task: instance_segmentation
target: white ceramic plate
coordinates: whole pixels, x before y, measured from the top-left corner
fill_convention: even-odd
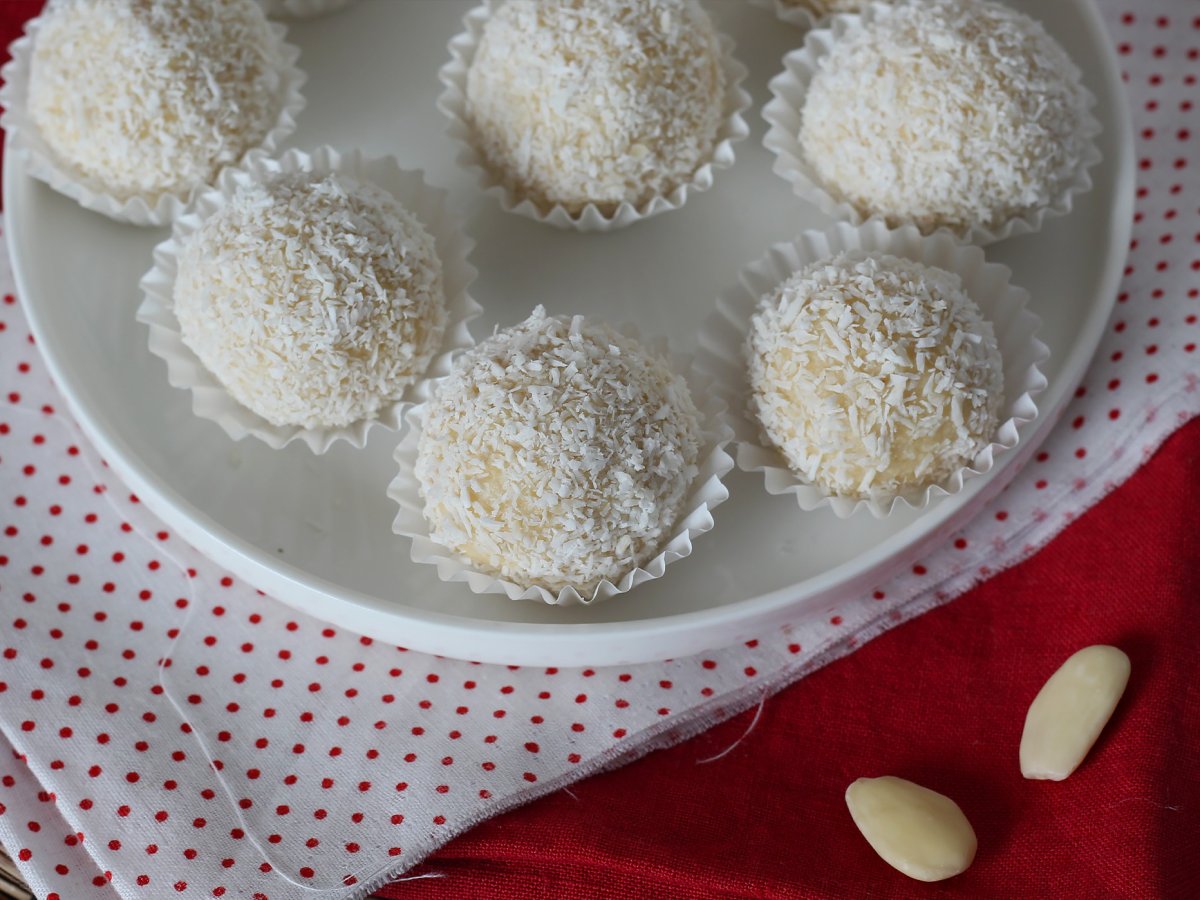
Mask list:
[[[55,378],[88,437],[145,504],[198,549],[250,583],[296,608],[373,637],[428,652],[481,661],[531,665],[617,664],[680,656],[745,639],[870,590],[950,533],[997,493],[1046,434],[1084,373],[1113,304],[1129,238],[1134,180],[1131,128],[1107,32],[1091,0],[1013,0],[1042,21],[1070,51],[1099,100],[1104,162],[1093,171],[1097,187],[1041,232],[989,248],[989,257],[1013,267],[1014,282],[1028,288],[1052,353],[1040,419],[1001,466],[922,512],[900,512],[883,521],[800,512],[791,497],[769,497],[757,476],[734,473],[727,482],[733,494],[693,556],[672,566],[668,576],[595,608],[561,608],[472,593],[465,585],[438,582],[433,567],[410,563],[407,542],[391,534],[394,507],[386,496],[396,436],[377,428],[364,451],[344,446],[317,458],[299,443],[277,452],[256,441],[231,442],[217,425],[191,416],[189,393],[169,387],[163,363],[148,353],[146,330],[134,321],[139,281],[163,232],[120,225],[82,209],[26,175],[14,155],[5,159],[4,186],[10,251],[34,332]],[[295,26],[288,33],[301,48],[309,104],[290,143],[303,148],[323,144],[397,155],[403,167],[423,168],[468,214],[480,276],[473,293],[487,310],[475,333],[524,318],[538,302],[554,313],[582,313],[638,322],[645,333],[668,334],[676,348],[687,351],[720,290],[769,244],[827,222],[819,212],[795,199],[788,184],[772,174],[760,117],[752,113],[753,136],[737,146],[737,166],[720,174],[712,191],[692,197],[685,208],[609,235],[565,233],[502,212],[453,161],[457,152],[435,107],[439,70],[468,2],[364,0],[335,15]],[[722,0],[711,5],[750,69],[756,109],[767,99],[766,83],[801,35],[743,0]]]

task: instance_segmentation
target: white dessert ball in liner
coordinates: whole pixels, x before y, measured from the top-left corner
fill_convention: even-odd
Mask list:
[[[214,179],[221,166],[236,164],[253,151],[272,152],[296,128],[296,118],[306,103],[301,91],[306,76],[296,65],[300,50],[284,41],[285,27],[265,20],[255,3],[242,1],[223,7],[224,15],[205,18],[206,25],[187,32],[176,23],[153,32],[144,22],[133,17],[127,0],[87,0],[74,6],[53,1],[40,16],[27,23],[24,35],[10,46],[11,58],[1,72],[0,104],[4,110],[0,119],[9,149],[24,161],[28,173],[87,208],[119,221],[142,226],[164,226],[180,215],[200,187]],[[71,82],[34,72],[36,54],[45,54],[44,73],[75,74],[74,91],[94,98],[123,91],[135,96],[170,87],[179,88],[160,105],[145,103],[146,126],[163,130],[164,140],[175,140],[178,148],[139,148],[123,132],[116,112],[132,107],[118,94],[90,113],[94,120],[72,135],[78,112]],[[130,188],[117,190],[94,173],[89,174],[57,152],[37,124],[37,116],[49,116],[79,153],[93,153],[99,166],[124,168]],[[263,39],[255,54],[270,61],[248,77],[244,61],[232,60],[220,79],[196,59],[198,49],[218,52],[231,45],[233,36]],[[264,97],[273,100],[268,122],[244,123],[236,119],[261,106]],[[150,178],[176,177],[187,172],[186,182],[158,188],[133,186]],[[130,59],[131,41],[158,34],[138,60]],[[179,134],[167,133],[162,127],[165,106]],[[102,24],[106,14],[127,31],[114,34]],[[170,16],[175,8],[149,6],[147,15]],[[221,100],[227,91],[238,95],[232,111]],[[238,128],[253,128],[254,133],[242,138]],[[124,38],[124,57],[113,51]],[[93,54],[87,51],[91,41],[98,43]],[[71,48],[69,55],[59,51],[62,44]],[[67,9],[79,18],[72,22]]]
[[[1037,21],[990,0],[923,0],[919,3],[869,3],[860,14],[839,14],[806,34],[803,46],[784,55],[783,70],[768,83],[772,97],[761,113],[769,126],[763,145],[775,155],[773,171],[792,184],[794,193],[832,217],[856,224],[876,216],[894,226],[912,221],[927,233],[941,226],[979,245],[1040,230],[1047,216],[1068,215],[1075,195],[1091,190],[1090,168],[1102,158],[1096,140],[1102,128],[1092,111],[1096,98],[1082,85],[1080,70]],[[821,175],[805,143],[827,149],[820,163],[835,166],[844,180],[858,179],[858,202]],[[996,104],[983,104],[980,97],[967,97],[970,121],[958,114],[963,87],[955,83],[955,76],[985,87]],[[818,130],[805,133],[805,110],[811,97],[824,112]],[[984,195],[1005,199],[1005,210],[988,203]],[[887,212],[889,202],[909,207],[906,212]],[[943,29],[933,38],[919,33],[922,28]],[[949,49],[936,54],[933,42],[944,40]],[[1013,54],[1012,62],[998,63],[996,54]],[[908,169],[899,169],[891,160],[908,160]],[[921,157],[904,154],[913,147],[921,148]],[[935,155],[940,130],[946,132]],[[819,75],[821,91],[811,90]],[[952,206],[956,224],[947,221]]]
[[[394,454],[399,470],[387,493],[400,506],[392,530],[412,540],[412,560],[435,565],[442,581],[465,581],[475,593],[495,593],[557,605],[591,604],[621,594],[646,581],[661,577],[670,563],[691,554],[694,539],[713,528],[712,510],[729,497],[721,479],[735,464],[725,448],[733,436],[723,418],[724,405],[684,358],[669,356],[665,341],[640,342],[632,325],[618,329],[581,317],[546,317],[540,306],[527,321],[499,332],[456,360],[455,373],[439,385],[432,400],[406,410],[404,432]],[[641,391],[663,405],[648,419],[645,409],[617,396]],[[434,438],[426,433],[431,426],[466,439]],[[494,398],[489,414],[504,419],[471,421]],[[559,370],[574,396],[557,395]],[[461,494],[436,486],[444,481],[461,481]],[[626,445],[639,434],[649,439],[634,448]],[[489,503],[497,511],[494,522],[487,512]],[[694,447],[694,459],[687,459],[687,444]]]
[[[427,185],[421,172],[402,170],[393,157],[365,158],[357,152],[345,154],[323,146],[310,153],[291,149],[278,159],[253,154],[241,168],[223,170],[215,186],[201,191],[188,211],[175,222],[172,236],[154,249],[154,265],[141,281],[143,297],[136,319],[149,327],[149,351],[166,362],[171,386],[192,391],[193,414],[217,422],[234,441],[251,435],[277,450],[293,441],[302,441],[313,453],[323,453],[341,439],[358,448],[364,446],[370,429],[378,425],[394,431],[400,427],[404,407],[427,400],[434,383],[448,374],[453,357],[474,344],[467,324],[483,310],[467,292],[477,273],[468,259],[473,243],[447,208],[447,192]],[[303,173],[319,176],[344,176],[337,185],[356,184],[394,199],[408,219],[418,222],[422,241],[432,240],[440,270],[443,307],[440,344],[415,355],[432,356],[424,372],[407,383],[398,399],[380,394],[370,399],[372,415],[341,425],[276,424],[236,400],[222,380],[209,370],[186,341],[176,309],[176,287],[181,263],[194,237],[215,214],[230,207],[242,190]],[[338,299],[340,311],[329,309],[333,329],[354,334],[370,326],[359,321],[375,307],[365,282],[358,298],[296,298],[316,305],[327,299]],[[372,387],[388,360],[376,364],[374,354],[367,358],[368,371],[356,373],[355,390],[366,380]],[[305,265],[304,276],[321,276],[321,264],[301,247],[291,257]],[[240,375],[238,380],[251,390],[253,380]],[[291,274],[283,267],[279,277]],[[231,348],[218,349],[227,356]]]
[[[919,510],[936,497],[960,492],[966,479],[991,471],[999,456],[1016,448],[1022,432],[1039,415],[1034,399],[1048,384],[1040,368],[1050,354],[1048,348],[1035,337],[1041,320],[1027,308],[1028,292],[1011,284],[1009,268],[986,261],[982,249],[963,243],[944,231],[925,237],[913,224],[890,230],[878,219],[857,227],[841,222],[826,231],[806,231],[792,241],[776,244],[761,258],[741,269],[737,286],[724,292],[700,334],[696,368],[711,380],[725,402],[737,444],[737,463],[743,471],[762,472],[768,494],[793,494],[803,511],[828,507],[841,519],[865,509],[880,519],[902,504]],[[992,327],[1003,368],[1003,399],[996,414],[997,425],[990,441],[980,447],[967,464],[955,469],[935,484],[901,491],[895,495],[840,496],[796,474],[781,451],[768,441],[751,407],[751,392],[746,345],[753,320],[762,303],[796,273],[817,262],[827,261],[844,253],[875,256],[888,255],[944,270],[961,279],[962,289]]]
[[[351,4],[354,0],[258,0],[269,17],[280,18],[304,19],[318,17],[344,9]]]
[[[624,227],[649,217],[682,207],[691,192],[706,191],[713,185],[716,171],[731,167],[735,159],[733,144],[747,137],[750,130],[742,114],[751,105],[751,97],[741,86],[749,71],[734,57],[733,40],[714,29],[723,91],[718,119],[714,115],[711,144],[679,178],[652,195],[603,203],[540,202],[524,194],[491,165],[477,142],[470,111],[471,71],[487,29],[503,5],[509,7],[503,15],[507,27],[512,19],[537,15],[536,0],[486,0],[465,15],[464,30],[449,43],[451,57],[438,74],[445,87],[437,106],[449,119],[449,133],[461,146],[458,163],[475,173],[485,192],[497,198],[503,209],[561,228],[583,231],[603,231]],[[661,96],[652,105],[636,89],[682,93],[676,100],[702,104],[712,98],[697,90],[698,79],[669,84],[646,73],[649,85],[621,85],[613,91],[599,91],[593,86],[579,95],[586,98],[580,109],[572,109],[572,118],[583,117],[588,109],[594,114],[596,141],[622,136],[616,125],[620,109],[600,109],[600,104],[623,98],[637,111],[663,112]],[[541,101],[548,108],[568,102],[566,94],[556,98],[542,97],[536,87],[553,83],[554,76],[546,71],[553,62],[561,62],[553,48],[524,42],[509,53],[501,46],[492,59],[501,67],[510,63],[512,80],[528,79],[530,83],[506,94]],[[628,27],[579,29],[583,48],[594,54],[588,61],[588,77],[608,73],[614,62],[636,58],[634,54],[587,44],[628,34]],[[662,15],[672,14],[671,26],[681,33],[666,45],[673,53],[688,49],[687,43],[704,40],[700,30],[674,20],[685,15],[708,16],[690,0],[673,0]],[[641,0],[565,0],[561,5],[543,4],[541,13],[581,13],[616,15],[615,7],[654,7]],[[579,170],[580,178],[595,178],[600,166],[564,165],[563,153],[578,152],[578,142],[568,136],[552,148],[555,158],[545,169],[559,179]],[[644,175],[669,169],[670,161],[656,158],[655,150],[635,143],[632,154],[624,150],[618,161],[637,159]],[[512,148],[530,172],[536,157],[528,140]],[[551,133],[547,122],[524,125],[526,134]],[[492,80],[496,100],[507,92]],[[608,173],[609,188],[615,190],[614,173]],[[659,124],[652,129],[660,134],[670,130]],[[688,115],[700,115],[700,110],[684,109]],[[684,54],[683,63],[696,62]],[[511,111],[499,108],[498,117]]]

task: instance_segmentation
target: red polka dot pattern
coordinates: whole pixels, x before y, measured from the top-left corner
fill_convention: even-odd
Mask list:
[[[301,897],[320,887],[346,896],[409,866],[490,813],[681,738],[734,713],[891,627],[943,602],[1031,553],[1134,470],[1174,428],[1200,411],[1200,381],[1194,359],[1200,336],[1200,188],[1191,85],[1200,70],[1200,28],[1168,3],[1151,4],[1180,22],[1165,30],[1148,11],[1106,4],[1135,108],[1140,176],[1133,246],[1114,318],[1091,371],[1063,414],[1061,426],[985,514],[892,580],[794,627],[697,658],[616,669],[533,669],[460,663],[381,645],[291,611],[203,561],[123,490],[59,410],[62,405],[36,353],[6,270],[0,271],[0,786],[0,835],[41,897]]]

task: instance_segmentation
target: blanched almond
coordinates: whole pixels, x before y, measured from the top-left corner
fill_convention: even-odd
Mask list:
[[[1126,687],[1130,673],[1130,661],[1124,652],[1112,646],[1094,645],[1076,652],[1050,677],[1031,704],[1026,717],[1019,753],[1022,774],[1028,779],[1062,780],[1069,776],[1084,759],[1113,713]]]
[[[885,862],[912,878],[927,882],[939,881],[959,874],[969,868],[977,849],[977,838],[970,823],[954,801],[943,795],[901,778],[886,776],[877,778],[858,778],[846,791],[846,802],[853,820],[867,841]]]

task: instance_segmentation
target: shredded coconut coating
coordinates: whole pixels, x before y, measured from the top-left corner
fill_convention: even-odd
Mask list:
[[[840,497],[885,498],[941,482],[976,456],[993,438],[1003,397],[1003,367],[992,326],[964,291],[960,278],[951,272],[891,256],[853,253],[808,265],[763,298],[752,320],[746,348],[751,395],[749,405],[768,444],[780,450],[794,473]]]
[[[275,425],[336,428],[376,416],[383,405],[400,398],[405,388],[424,373],[441,343],[447,317],[441,266],[433,239],[420,222],[385,190],[338,174],[319,176],[305,173],[240,187],[226,205],[203,222],[180,256],[173,301],[183,340],[237,401]]]
[[[614,581],[656,555],[680,516],[694,478],[702,440],[701,419],[684,379],[671,371],[667,363],[608,325],[579,317],[547,317],[540,306],[524,323],[496,334],[463,356],[429,405],[419,442],[416,469],[432,540],[469,559],[480,570],[525,586],[538,585],[554,591],[571,586],[588,597],[603,578]]]
[[[592,202],[608,214],[624,200],[637,206],[689,180],[712,155],[723,114],[725,83],[718,36],[710,19],[694,0],[508,0],[487,23],[467,78],[467,116],[488,165],[510,189],[545,209],[561,204],[573,215]]]
[[[926,233],[943,226],[962,233],[974,225],[994,227],[1046,204],[1073,179],[1086,152],[1087,95],[1066,52],[1036,21],[1008,7],[984,0],[923,0],[896,5],[864,27],[847,33],[822,60],[806,95],[799,138],[805,156],[828,191],[854,205],[863,216],[880,215],[893,225],[912,220]]]
[[[52,0],[43,17],[32,59],[28,106],[38,131],[64,164],[101,184],[119,200],[185,193],[195,185],[209,182],[222,166],[234,163],[260,143],[277,121],[282,105],[282,74],[287,65],[282,45],[254,0]]]

